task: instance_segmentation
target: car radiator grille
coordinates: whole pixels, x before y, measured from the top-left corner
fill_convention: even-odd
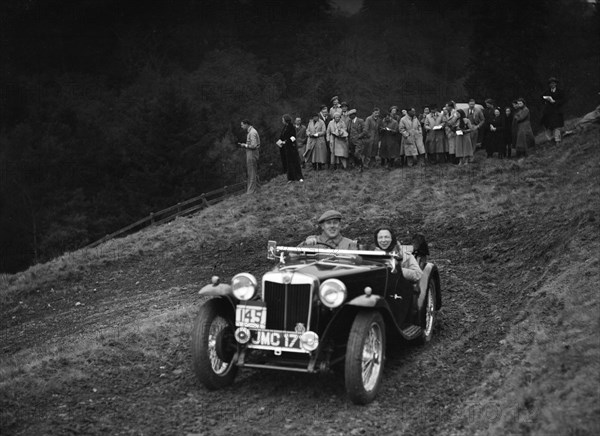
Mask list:
[[[278,283],[269,282],[265,282],[264,297],[267,307],[267,320],[266,329],[293,331],[298,323],[302,323],[308,329],[307,321],[311,302],[311,286],[307,284],[286,285]],[[286,293],[287,295],[287,305],[286,302]]]

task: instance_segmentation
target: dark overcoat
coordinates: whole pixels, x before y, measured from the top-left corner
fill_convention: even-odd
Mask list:
[[[544,127],[551,130],[563,127],[564,123],[563,106],[565,102],[564,93],[562,90],[557,87],[553,93],[551,89],[549,89],[545,92],[542,97],[543,105],[543,109],[541,123]],[[548,95],[554,99],[554,103],[552,103],[543,97]]]

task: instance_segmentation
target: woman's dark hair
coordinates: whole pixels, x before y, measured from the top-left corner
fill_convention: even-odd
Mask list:
[[[291,115],[287,114],[284,114],[283,117],[282,117],[286,124],[290,124],[292,122],[292,118]]]
[[[461,130],[467,129],[468,127],[468,126],[464,120],[464,119],[466,116],[466,114],[464,110],[462,109],[460,109],[456,112],[458,112],[460,116],[459,121],[458,128]]]
[[[390,244],[388,248],[384,251],[393,251],[395,248],[397,244],[397,240],[394,233],[391,228],[387,227],[384,226],[377,229],[374,234],[374,238],[375,246],[383,250],[383,248],[379,246],[379,244],[377,238],[379,232],[385,230],[389,231],[391,235],[392,239]]]
[[[526,100],[522,97],[521,97],[517,99],[517,102],[523,102],[523,103],[526,107]]]

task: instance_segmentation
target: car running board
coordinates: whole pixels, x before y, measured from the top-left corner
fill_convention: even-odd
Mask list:
[[[405,339],[410,340],[416,339],[416,338],[422,334],[422,329],[420,326],[416,325],[411,325],[401,330],[401,334],[403,335]]]

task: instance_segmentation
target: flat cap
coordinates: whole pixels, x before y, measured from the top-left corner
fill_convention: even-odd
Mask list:
[[[551,82],[558,83],[559,83],[559,80],[555,77],[553,76],[548,79],[548,83],[553,83]]]
[[[342,219],[342,217],[341,213],[335,210],[328,210],[322,214],[318,220],[319,224],[329,220],[336,219]]]
[[[337,96],[333,96],[330,101],[332,102],[337,99],[338,100],[339,100],[339,96],[335,95]]]
[[[350,109],[347,113],[348,116],[354,114],[358,113],[357,112],[357,110],[355,109]]]

